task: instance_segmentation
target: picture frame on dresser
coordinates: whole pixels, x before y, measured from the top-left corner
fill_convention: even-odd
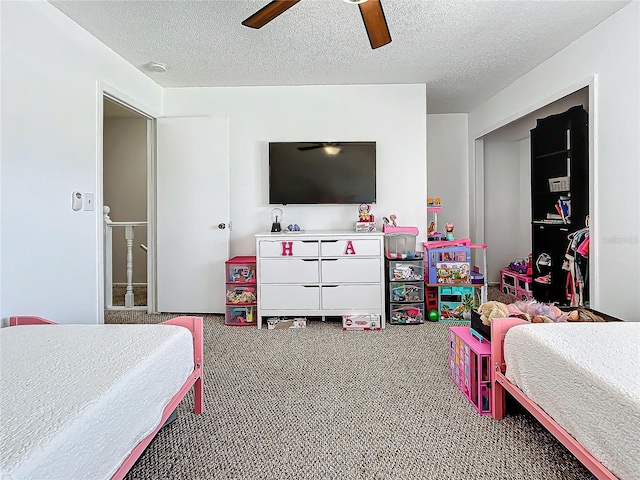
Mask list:
[[[331,316],[354,315],[376,315],[380,317],[382,329],[385,325],[385,285],[383,232],[358,233],[350,231],[328,231],[284,232],[277,234],[269,232],[256,234],[257,289],[260,300],[257,307],[257,326],[261,328],[265,318],[305,316],[326,318]]]

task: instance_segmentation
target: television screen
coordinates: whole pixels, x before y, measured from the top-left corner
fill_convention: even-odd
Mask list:
[[[269,204],[349,204],[372,203],[376,202],[376,142],[274,142],[269,144]]]

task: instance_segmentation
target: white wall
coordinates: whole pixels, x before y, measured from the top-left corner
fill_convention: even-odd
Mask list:
[[[231,236],[231,255],[255,253],[255,233],[270,230],[270,208],[268,204],[268,141],[377,141],[377,204],[371,208],[379,226],[383,217],[395,213],[400,223],[419,227],[422,241],[426,233],[426,98],[425,85],[379,85],[372,86],[243,87],[233,88],[191,88],[165,89],[164,113],[168,116],[216,116],[229,118],[230,132],[230,162],[231,218],[233,225]],[[285,224],[297,223],[304,229],[352,229],[357,217],[357,206],[289,206],[283,206]]]
[[[2,209],[2,270],[0,318],[6,323],[7,316],[25,314],[44,316],[61,323],[97,323],[101,317],[98,307],[98,233],[102,215],[100,202],[96,201],[96,212],[71,211],[71,191],[98,192],[97,158],[98,154],[97,134],[100,121],[98,115],[98,82],[103,81],[151,110],[161,112],[162,89],[47,2],[0,2],[2,74],[1,79],[2,101],[1,109]]]
[[[442,232],[446,222],[453,222],[455,226],[454,234],[458,238],[469,238],[468,209],[469,205],[468,188],[468,114],[461,114],[439,114],[427,115],[427,136],[428,140],[427,151],[427,191],[428,197],[440,197],[442,201],[443,211],[438,214],[438,230]]]
[[[104,204],[110,206],[110,219],[115,222],[136,221],[147,221],[147,118],[104,118],[103,152]],[[147,227],[134,227],[133,261],[133,283],[147,283],[147,254],[140,248],[140,244],[147,244]],[[113,283],[126,283],[126,243],[124,227],[114,227],[113,232]]]
[[[595,283],[595,295],[591,302],[594,308],[628,320],[640,320],[640,304],[637,300],[640,292],[640,157],[640,2],[632,2],[554,56],[519,79],[469,114],[470,177],[475,178],[475,139],[584,85],[593,74],[597,76],[590,103],[591,125],[595,133],[591,140],[596,164],[593,170],[593,207],[590,269],[591,280]],[[470,198],[475,198],[476,192],[470,187]],[[471,210],[471,219],[476,213]]]
[[[519,256],[526,257],[532,252],[531,213],[531,147],[530,138],[526,138],[518,142],[519,158],[519,171],[518,179],[519,189],[518,194],[519,220],[518,225],[513,227],[518,232],[516,236]]]
[[[487,246],[487,254],[488,278],[489,282],[499,282],[499,270],[515,258],[528,255],[529,252],[522,252],[515,240],[517,227],[520,223],[519,185],[520,169],[520,150],[517,142],[496,140],[491,138],[486,138],[484,146],[485,218],[485,242]]]

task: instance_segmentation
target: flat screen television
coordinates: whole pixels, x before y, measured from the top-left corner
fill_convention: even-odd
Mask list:
[[[349,204],[376,203],[376,142],[271,142],[269,146],[269,204]]]

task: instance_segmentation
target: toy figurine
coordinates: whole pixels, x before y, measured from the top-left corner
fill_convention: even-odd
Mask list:
[[[373,222],[374,220],[374,216],[370,213],[371,207],[370,205],[363,203],[359,206],[358,212],[359,210],[359,222]]]
[[[453,235],[454,229],[454,223],[448,223],[445,225],[446,239],[447,241],[451,241],[454,240],[454,233]]]

